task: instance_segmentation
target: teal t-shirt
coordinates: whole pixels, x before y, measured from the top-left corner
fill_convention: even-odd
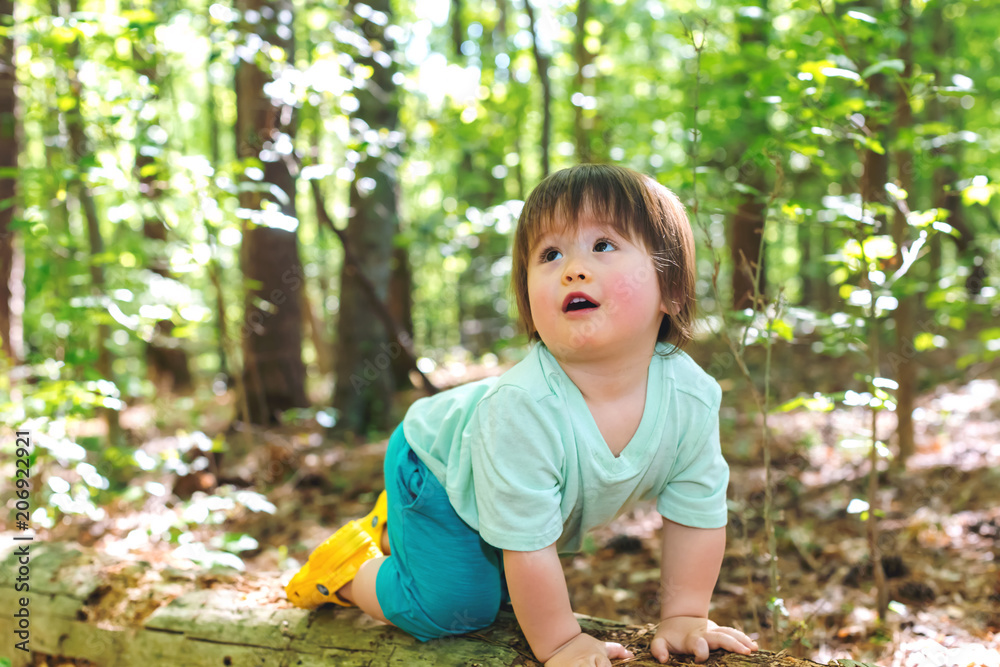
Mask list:
[[[718,423],[721,388],[684,352],[663,356],[672,347],[659,343],[650,363],[644,412],[635,434],[617,458],[607,446],[581,394],[543,343],[536,343],[527,357],[499,377],[471,383],[414,402],[403,420],[404,435],[414,452],[443,485],[458,515],[494,547],[517,551],[534,551],[556,542],[559,553],[577,552],[587,531],[609,522],[641,501],[656,499],[658,511],[669,520],[691,527],[718,528],[727,524],[728,467],[721,454]]]

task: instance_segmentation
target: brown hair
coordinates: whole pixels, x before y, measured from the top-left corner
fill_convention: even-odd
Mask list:
[[[673,193],[650,177],[620,166],[599,164],[582,164],[553,173],[536,186],[525,202],[516,229],[513,247],[511,289],[517,304],[521,325],[533,340],[539,339],[530,310],[527,286],[527,268],[532,247],[541,235],[560,226],[569,227],[575,225],[584,208],[624,237],[641,243],[650,254],[657,272],[661,297],[666,304],[672,302],[671,312],[663,317],[656,340],[671,343],[679,350],[691,340],[696,308],[695,293],[695,254],[693,234],[683,206]]]

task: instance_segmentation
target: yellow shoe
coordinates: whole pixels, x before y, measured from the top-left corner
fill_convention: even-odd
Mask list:
[[[380,494],[371,513],[356,522],[362,530],[364,530],[369,535],[376,546],[381,546],[381,540],[385,529],[387,517],[387,493],[383,490]]]
[[[353,605],[337,596],[335,592],[355,578],[361,565],[366,561],[384,555],[378,545],[385,528],[386,512],[386,495],[383,490],[373,511],[363,519],[352,521],[341,528],[314,550],[305,566],[298,572],[286,586],[286,596],[297,607],[311,609],[329,602],[348,607]]]

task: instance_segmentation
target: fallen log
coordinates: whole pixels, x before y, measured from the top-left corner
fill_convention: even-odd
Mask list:
[[[16,667],[44,665],[86,667],[228,667],[329,667],[505,667],[537,665],[511,612],[502,612],[498,621],[484,631],[422,644],[395,628],[378,624],[357,610],[327,607],[311,612],[291,607],[276,578],[256,577],[226,569],[192,571],[122,560],[90,549],[57,543],[17,542],[0,546],[0,635],[5,639],[0,651]],[[627,664],[638,666],[658,665],[647,650],[654,626],[640,627],[582,616],[581,623],[593,635],[628,646],[638,656]],[[715,652],[707,664],[728,667],[771,665],[778,667],[814,667],[817,663],[762,651],[750,657]],[[24,562],[24,547],[28,550],[27,571],[19,569]],[[30,590],[16,590],[19,576]],[[683,657],[672,664],[689,664],[690,660]]]

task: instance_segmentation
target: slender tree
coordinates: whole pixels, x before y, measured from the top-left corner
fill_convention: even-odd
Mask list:
[[[363,10],[360,2],[350,2],[347,13],[353,17],[371,49],[355,56],[354,68],[364,68],[371,76],[355,91],[359,106],[353,114],[353,126],[362,128],[365,145],[354,168],[354,177],[349,196],[351,216],[343,236],[358,260],[357,264],[345,261],[342,268],[337,350],[335,362],[336,383],[333,404],[338,413],[338,428],[344,432],[362,433],[371,428],[386,429],[390,426],[393,388],[392,360],[403,352],[392,333],[387,331],[362,283],[368,279],[379,301],[386,302],[389,290],[394,238],[398,230],[399,113],[395,81],[395,43],[385,29],[393,20],[388,0],[368,2]]]
[[[90,185],[83,175],[83,165],[93,163],[96,157],[86,135],[83,116],[83,85],[79,77],[80,44],[78,38],[67,46],[67,53],[75,65],[67,72],[71,105],[65,112],[65,125],[68,136],[69,163],[77,169],[71,178],[80,206],[87,232],[90,262],[91,294],[101,299],[107,299],[107,287],[102,256],[106,249],[95,200]],[[111,337],[111,328],[107,319],[102,317],[96,327],[96,360],[93,368],[102,379],[114,382],[113,359],[108,343]],[[105,407],[98,409],[107,425],[109,439],[112,444],[119,444],[122,436],[117,410]],[[77,11],[78,0],[70,0],[68,9],[71,15]]]
[[[158,153],[157,147],[149,138],[150,129],[160,122],[157,116],[141,115],[136,136],[136,154],[135,169],[140,191],[145,199],[143,222],[143,236],[154,249],[147,268],[151,271],[170,279],[169,261],[163,252],[168,236],[168,227],[159,215],[159,203],[168,179],[167,165],[155,157]],[[176,325],[171,319],[162,319],[155,323],[153,336],[146,347],[146,359],[150,374],[159,387],[178,392],[191,391],[192,379],[187,353],[182,344],[182,340],[171,335]],[[133,43],[132,54],[139,74],[145,77],[151,86],[158,88],[160,81],[159,71],[162,66],[157,51],[138,41]],[[143,101],[154,108],[159,96],[154,93],[151,98]]]
[[[587,48],[586,43],[587,37],[586,24],[590,16],[590,0],[578,0],[576,15],[576,33],[574,45],[574,53],[576,64],[573,93],[583,95],[587,80],[585,73],[587,66],[592,63],[594,57]],[[593,161],[590,140],[590,132],[593,128],[593,119],[586,115],[582,101],[573,105],[574,117],[574,135],[578,160],[585,163]]]
[[[293,58],[292,28],[292,3],[285,0],[239,0],[244,40],[236,68],[237,130],[237,156],[248,165],[262,165],[264,188],[255,187],[251,179],[245,179],[239,197],[241,207],[252,216],[244,225],[240,264],[247,283],[244,322],[241,332],[244,361],[243,380],[251,422],[261,424],[276,422],[282,410],[309,405],[304,389],[305,369],[302,359],[302,328],[301,291],[304,277],[298,252],[295,180],[289,165],[295,116],[293,105],[265,94],[265,85],[273,80],[272,73],[280,75],[286,59]],[[259,64],[265,59],[271,64],[271,72],[264,72]],[[283,54],[277,59],[272,55],[277,51]]]
[[[16,101],[15,92],[16,78],[14,58],[14,43],[11,34],[6,31],[0,37],[0,335],[3,354],[15,363],[19,362],[12,336],[17,327],[14,325],[13,292],[11,284],[14,262],[14,236],[11,226],[15,211],[17,155],[18,150],[15,107]],[[0,28],[8,29],[13,26],[13,0],[0,0]]]
[[[900,0],[901,31],[904,39],[899,55],[904,64],[901,80],[896,84],[894,129],[897,134],[896,149],[893,154],[899,187],[907,193],[909,198],[898,203],[893,215],[892,234],[897,247],[896,266],[902,265],[904,250],[908,248],[910,227],[907,222],[907,214],[911,203],[915,198],[914,185],[914,163],[907,134],[900,140],[899,135],[912,129],[913,117],[909,96],[909,89],[913,68],[913,22],[911,0]],[[916,392],[917,360],[912,352],[914,343],[915,296],[911,294],[900,294],[894,317],[895,322],[894,379],[899,385],[896,394],[897,436],[899,456],[902,462],[914,453],[914,431],[912,414]]]
[[[741,192],[739,204],[731,219],[729,231],[732,262],[732,296],[734,310],[757,306],[753,301],[755,276],[759,276],[756,287],[759,294],[765,294],[767,285],[764,246],[762,239],[766,209],[766,184],[765,169],[768,163],[768,157],[758,149],[744,146],[736,153],[744,155],[738,170],[738,181]],[[768,9],[767,0],[760,0],[759,12],[742,12],[739,20],[737,38],[742,46],[742,51],[751,62],[764,60],[767,45]],[[741,115],[745,135],[759,142],[767,135],[767,124],[757,99],[757,92],[751,89],[749,70],[741,68],[734,83],[737,90],[745,90],[746,94],[740,97]]]
[[[878,545],[878,516],[877,501],[878,479],[878,440],[877,421],[879,410],[871,406],[871,440],[868,494],[870,509],[866,523],[870,559],[876,591],[876,605],[880,620],[885,620],[888,602],[885,573],[881,561],[881,550]],[[864,210],[873,205],[883,205],[887,202],[885,188],[888,178],[889,160],[886,152],[868,148],[864,153],[864,169],[860,184],[860,191]],[[886,129],[880,115],[886,99],[886,76],[878,72],[869,78],[869,99],[879,108],[867,118],[865,131],[885,145],[884,136]],[[869,305],[868,330],[869,370],[873,378],[881,376],[881,365],[879,341],[879,327],[873,302]],[[886,227],[886,216],[880,212],[875,215],[875,227],[869,232],[873,235],[884,234]],[[873,292],[868,273],[869,267],[867,257],[863,255],[862,285]]]
[[[541,178],[546,177],[550,172],[550,153],[552,114],[552,86],[549,71],[551,57],[540,49],[537,23],[534,9],[530,0],[525,0],[525,8],[528,16],[532,38],[532,49],[542,90],[542,114],[543,120],[541,142]]]
[[[957,184],[963,158],[961,142],[942,142],[931,150],[936,164],[933,176],[933,205],[948,212],[947,223],[958,232],[958,236],[931,235],[930,252],[931,277],[933,281],[941,277],[942,259],[942,243],[947,239],[954,241],[959,257],[966,258],[975,241],[975,235],[968,221],[960,190]],[[954,46],[955,31],[953,23],[945,17],[944,3],[933,3],[926,8],[924,15],[932,28],[933,75],[936,88],[943,89],[948,88],[950,75],[946,68]],[[961,126],[961,116],[955,117],[950,113],[955,107],[956,99],[938,93],[932,96],[927,105],[927,111],[930,122],[937,124],[952,122],[957,126]]]

